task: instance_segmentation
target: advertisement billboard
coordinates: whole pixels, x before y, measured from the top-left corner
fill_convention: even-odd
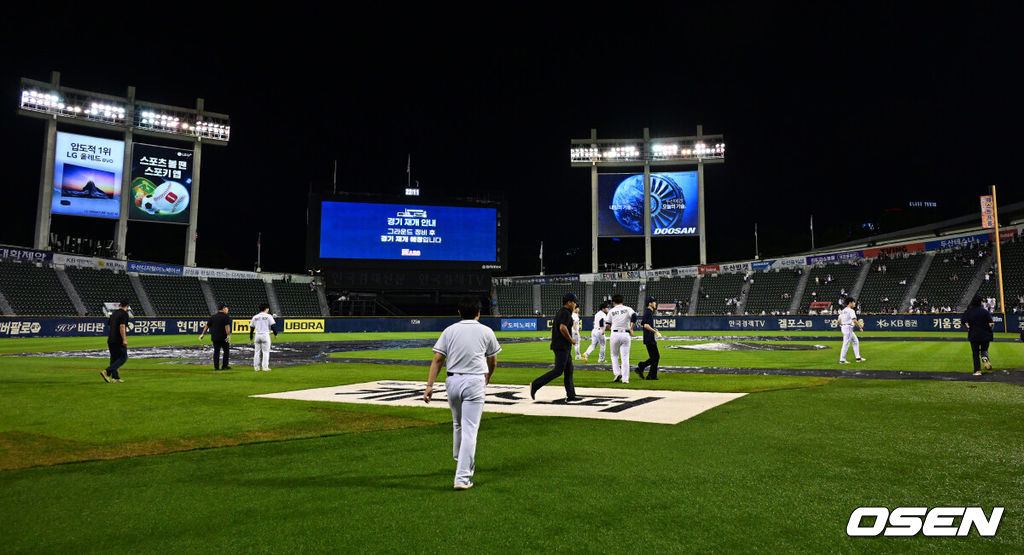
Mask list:
[[[498,262],[497,241],[498,209],[492,208],[322,201],[320,208],[319,258],[327,259]]]
[[[699,219],[697,171],[684,172],[652,173],[650,177],[651,183],[651,235],[656,236],[698,236]],[[643,198],[643,174],[599,174],[598,179],[598,235],[602,237],[619,237],[642,236],[644,215]]]
[[[57,132],[56,143],[53,190],[51,213],[58,214],[117,219],[120,214],[120,201],[124,154],[124,142],[64,132]]]
[[[172,148],[135,142],[132,146],[131,188],[132,201],[129,205],[129,220],[167,223],[188,224],[189,220],[192,178],[193,153],[191,149]]]

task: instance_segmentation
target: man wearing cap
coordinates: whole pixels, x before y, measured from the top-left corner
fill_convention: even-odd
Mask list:
[[[646,380],[657,380],[658,368],[658,363],[660,359],[660,354],[655,340],[663,335],[654,327],[654,311],[657,305],[655,297],[649,296],[646,299],[646,307],[641,320],[641,327],[643,330],[643,342],[647,350],[649,356],[647,360],[639,362],[637,371],[641,379],[645,379],[643,372],[645,368],[650,368]]]
[[[254,354],[253,363],[255,371],[270,371],[269,363],[270,359],[271,341],[271,332],[276,339],[277,331],[274,327],[276,321],[269,312],[271,307],[265,303],[260,305],[258,313],[253,316],[249,324],[250,330],[250,339],[253,343],[254,349]]]
[[[208,330],[210,331],[211,339],[213,346],[213,364],[215,370],[229,369],[230,337],[232,321],[228,315],[229,309],[225,303],[222,302],[217,304],[218,312],[212,315],[200,335],[200,342]],[[220,362],[220,354],[223,349],[223,363]]]
[[[126,336],[129,317],[130,304],[126,299],[120,302],[120,308],[111,314],[107,324],[108,332],[108,347],[110,355],[110,362],[107,368],[101,371],[101,377],[108,383],[114,382],[119,383],[123,382],[119,375],[118,369],[126,362],[128,357]]]
[[[576,344],[571,331],[573,323],[572,316],[573,311],[580,302],[574,293],[566,293],[563,297],[563,307],[559,309],[552,323],[552,336],[550,348],[554,353],[555,359],[554,368],[532,382],[530,391],[531,399],[535,399],[536,391],[560,375],[564,375],[564,385],[566,393],[566,402],[580,400],[575,393],[573,378],[573,361],[571,351],[572,346]]]

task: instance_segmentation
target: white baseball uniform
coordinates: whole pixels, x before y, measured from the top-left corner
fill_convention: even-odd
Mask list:
[[[840,361],[845,361],[848,350],[852,342],[855,357],[859,360],[861,358],[859,350],[859,340],[853,330],[857,319],[856,312],[848,306],[839,313],[839,320],[843,336],[843,343],[840,356]]]
[[[612,307],[607,315],[606,323],[610,325],[611,331],[610,340],[612,369],[615,376],[621,378],[622,383],[628,383],[630,372],[630,358],[631,333],[636,313],[632,308],[625,305],[617,305]]]
[[[266,312],[260,312],[252,318],[249,325],[254,334],[254,353],[253,364],[256,371],[262,370],[266,371],[270,370],[269,366],[271,343],[271,328],[276,322],[272,315]]]
[[[448,327],[442,333],[432,350],[446,357],[447,378],[445,382],[445,390],[453,418],[453,456],[457,463],[454,485],[470,485],[475,468],[475,453],[478,432],[485,400],[488,369],[486,359],[496,355],[502,350],[493,331],[476,320],[465,319]]]
[[[577,359],[581,358],[580,345],[580,336],[579,332],[580,328],[580,317],[578,313],[574,311],[571,315],[572,319],[572,327],[571,334],[574,340],[576,341],[574,346],[575,356]]]
[[[593,316],[593,327],[591,335],[592,340],[591,344],[585,352],[587,358],[592,353],[596,345],[600,345],[598,362],[604,362],[606,347],[606,340],[604,332],[605,328],[605,318],[608,316],[604,310],[600,310]]]

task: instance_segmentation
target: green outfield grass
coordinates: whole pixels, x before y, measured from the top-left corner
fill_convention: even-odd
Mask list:
[[[973,372],[970,344],[966,342],[929,342],[925,341],[875,342],[861,341],[861,355],[868,361],[855,364],[852,347],[846,356],[851,365],[845,365],[838,362],[842,341],[791,341],[784,344],[826,345],[830,349],[801,351],[703,351],[668,348],[673,345],[692,345],[706,342],[700,341],[659,341],[659,348],[662,366],[819,369],[843,369],[909,371]],[[553,356],[546,342],[509,343],[502,346],[499,361],[552,364]],[[1019,343],[991,343],[990,354],[994,370],[1024,368],[1024,347]],[[338,358],[399,359],[414,359],[427,360],[433,356],[430,348],[341,352],[332,354]],[[646,348],[638,341],[632,341],[629,358],[632,365],[648,358]],[[596,363],[599,350],[595,349],[587,361]],[[610,355],[608,350],[605,365],[610,369]],[[585,351],[591,342],[584,341],[581,349]]]
[[[304,552],[753,552],[1024,552],[1024,388],[990,383],[664,374],[659,382],[633,382],[627,387],[751,393],[677,425],[487,414],[482,425],[474,490],[453,493],[450,414],[444,405],[418,408],[258,399],[249,395],[386,379],[425,380],[430,349],[354,353],[345,356],[416,357],[423,366],[330,363],[277,369],[265,374],[242,369],[216,373],[202,367],[131,358],[122,370],[123,384],[104,384],[97,373],[106,361],[91,359],[0,357],[0,508],[5,552]],[[844,528],[854,507],[899,506],[1000,505],[1006,509],[996,538],[847,538]],[[969,346],[959,342],[864,342],[865,368],[969,371]],[[661,349],[666,363],[683,364],[729,357],[721,366],[785,364],[794,368],[831,368],[804,355],[838,357],[836,352],[712,353]],[[505,344],[495,382],[525,384],[551,363],[545,343]],[[0,353],[103,348],[103,338],[4,340]],[[1020,365],[1024,352],[1020,344],[993,344],[996,368]],[[606,372],[578,371],[577,387],[608,387]],[[130,346],[190,344],[177,337],[130,338]],[[501,361],[537,362],[538,368],[500,368]],[[396,338],[399,334],[345,334],[345,339]],[[635,343],[634,361],[645,351]],[[291,339],[325,340],[323,335]]]

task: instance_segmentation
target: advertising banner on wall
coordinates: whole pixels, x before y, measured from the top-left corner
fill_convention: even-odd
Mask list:
[[[119,217],[124,154],[124,142],[64,132],[57,132],[56,143],[53,190],[51,212],[56,214],[84,216],[115,219]]]
[[[60,265],[85,268],[98,268],[116,270],[125,270],[127,267],[126,262],[121,260],[114,260],[56,253],[58,254],[53,254],[53,262]]]
[[[16,247],[0,247],[0,259],[9,260],[20,260],[34,262],[45,262],[52,259],[52,254],[48,252]]]
[[[651,173],[651,235],[656,236],[698,236],[699,213],[697,171],[684,172]],[[598,178],[598,235],[602,237],[618,237],[643,236],[644,205],[643,174],[600,174]]]
[[[193,153],[191,149],[173,148],[134,142],[132,150],[131,189],[132,201],[129,205],[129,220],[167,223],[188,224],[189,220],[192,178]]]

